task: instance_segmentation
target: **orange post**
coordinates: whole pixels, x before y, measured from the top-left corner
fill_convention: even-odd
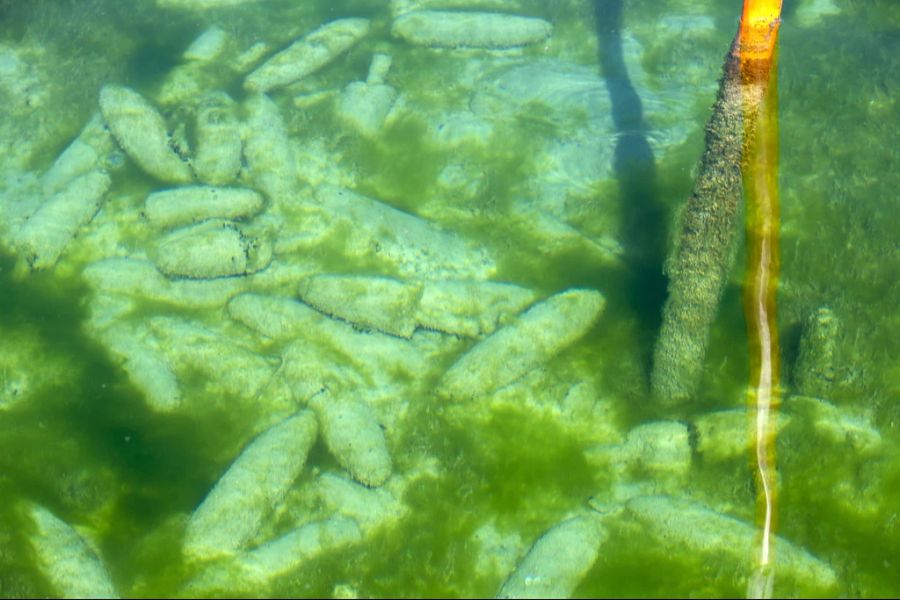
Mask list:
[[[754,414],[752,459],[757,487],[758,518],[761,534],[757,565],[748,587],[748,597],[771,597],[774,578],[773,546],[776,511],[775,419],[780,400],[780,351],[777,325],[776,296],[780,262],[778,246],[779,230],[778,162],[779,156],[777,78],[776,68],[777,37],[780,21],[782,0],[745,0],[735,50],[740,65],[744,132],[741,170],[743,175],[747,214],[748,267],[744,293],[744,306],[750,343],[751,377],[750,402]]]

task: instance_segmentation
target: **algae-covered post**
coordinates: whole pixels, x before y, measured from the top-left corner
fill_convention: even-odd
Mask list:
[[[681,215],[675,247],[665,266],[669,278],[668,297],[664,306],[662,328],[655,346],[651,385],[654,398],[664,405],[674,405],[689,399],[695,392],[703,366],[709,335],[729,273],[733,267],[742,196],[741,153],[743,115],[739,63],[733,48],[726,57],[723,74],[711,116],[706,126],[706,146],[694,188]]]

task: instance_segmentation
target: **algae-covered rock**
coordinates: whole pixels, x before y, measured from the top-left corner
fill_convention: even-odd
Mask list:
[[[71,180],[66,187],[44,202],[26,222],[18,234],[16,244],[20,252],[32,268],[39,269],[52,267],[81,227],[89,222],[99,210],[103,198],[110,186],[110,177],[104,173],[96,171],[90,171]]]
[[[343,120],[358,130],[365,136],[372,137],[380,131],[397,98],[397,90],[383,82],[391,63],[391,56],[384,54],[375,54],[372,60],[367,80],[363,82],[354,82],[348,85],[343,91],[338,102],[337,111]]]
[[[712,510],[695,502],[662,496],[647,496],[631,499],[626,506],[626,514],[645,525],[646,532],[656,540],[664,551],[705,556],[710,560],[727,561],[730,567],[740,570],[743,577],[749,577],[758,540],[758,529],[751,524]],[[833,593],[837,582],[837,576],[830,566],[780,536],[776,536],[774,542],[775,594],[779,589],[779,581],[786,581],[804,591],[799,595],[808,595],[813,591],[826,594]]]
[[[465,47],[499,49],[533,44],[546,40],[552,33],[553,26],[543,19],[498,13],[477,12],[427,11],[415,11],[404,14],[396,19],[392,27],[392,34],[414,44],[445,48]]]
[[[271,259],[271,247],[267,240],[247,235],[233,222],[221,220],[211,220],[174,231],[161,239],[157,246],[155,263],[160,272],[169,277],[182,277],[204,279],[248,274],[266,267]]]
[[[220,55],[224,48],[228,38],[226,32],[221,28],[217,26],[211,26],[202,32],[183,53],[183,58],[188,61],[205,62],[210,62]]]
[[[231,332],[227,334],[220,329],[210,329],[195,321],[170,316],[153,316],[146,321],[151,331],[159,341],[159,347],[178,377],[197,379],[197,375],[201,373],[202,391],[197,395],[209,402],[226,398],[228,403],[240,398],[254,403],[260,409],[258,396],[275,373],[278,363],[276,359],[262,355],[251,347],[250,341]]]
[[[169,227],[190,224],[213,218],[236,219],[252,216],[261,210],[263,203],[261,195],[250,189],[205,186],[188,186],[151,193],[145,201],[144,215],[154,227]]]
[[[123,361],[123,367],[131,382],[142,392],[147,403],[152,409],[165,412],[174,410],[181,404],[182,396],[177,378],[165,357],[158,348],[158,343],[148,332],[145,327],[133,328],[123,324],[116,324],[101,333],[101,339],[114,357]]]
[[[596,560],[602,543],[607,535],[594,516],[582,516],[570,519],[556,525],[539,538],[499,590],[497,598],[569,598]]]
[[[257,189],[261,190],[271,201],[278,202],[290,201],[297,186],[297,174],[295,160],[282,117],[276,104],[264,94],[251,96],[244,104],[247,115],[246,126],[247,130],[244,151],[249,173]]]
[[[397,521],[406,514],[407,508],[387,486],[375,488],[368,487],[332,473],[324,473],[315,481],[315,493],[329,511],[353,519],[359,526],[363,533],[367,535]]]
[[[196,149],[193,166],[198,178],[202,181],[216,185],[224,185],[232,182],[237,178],[242,166],[242,148],[241,129],[236,117],[234,101],[224,93],[209,94],[201,101],[196,118]]]
[[[263,92],[295,82],[319,70],[355,44],[368,32],[369,20],[360,18],[350,18],[337,20],[326,24],[296,41],[287,48],[269,59],[245,78],[244,86],[248,91]]]
[[[243,549],[260,527],[263,519],[281,499],[303,468],[310,448],[316,437],[316,421],[311,411],[302,411],[265,431],[247,445],[241,453],[210,491],[191,516],[186,530],[183,550],[186,557],[197,560],[203,560],[236,553]]]
[[[368,486],[375,487],[382,485],[391,474],[392,465],[383,430],[371,408],[362,401],[349,397],[345,391],[338,393],[324,393],[315,397],[310,403],[319,418],[322,436],[328,448],[342,466],[348,470],[353,478]]]
[[[32,505],[29,512],[35,528],[30,537],[31,545],[38,560],[38,565],[44,575],[49,580],[59,598],[119,598],[118,594],[104,565],[91,548],[73,527],[41,506]]]
[[[485,251],[471,247],[454,233],[445,231],[419,217],[396,209],[376,200],[333,185],[325,185],[317,189],[315,196],[318,205],[329,214],[333,227],[351,228],[354,232],[343,241],[343,251],[350,256],[378,260],[406,277],[448,277],[484,279],[492,275],[496,267]]]
[[[415,310],[422,292],[422,283],[408,282],[382,277],[368,277],[333,275],[318,275],[305,279],[299,286],[299,296],[307,303],[323,312],[363,327],[368,327],[410,339],[416,327]]]
[[[90,264],[83,271],[84,279],[99,293],[123,295],[143,300],[149,300],[186,308],[211,308],[224,306],[229,298],[240,292],[243,282],[237,279],[193,280],[170,280],[161,274],[150,260],[134,258],[121,257],[104,259]]]
[[[166,124],[159,112],[145,99],[135,91],[123,86],[107,84],[100,91],[100,108],[104,119],[120,146],[143,170],[157,179],[174,183],[187,183],[193,179],[191,169],[186,160],[179,156],[173,148]]]
[[[60,155],[48,171],[42,176],[41,181],[44,193],[48,196],[60,191],[76,178],[92,171],[102,171],[116,164],[115,150],[115,143],[111,135],[106,127],[100,114],[96,113],[88,122],[78,136]]]
[[[534,300],[535,295],[532,291],[510,284],[465,280],[401,280],[378,276],[336,275],[319,274],[304,279],[299,288],[299,295],[306,303],[327,314],[340,318],[360,327],[370,328],[409,339],[417,327],[421,327],[451,334],[477,337],[491,333],[501,324],[505,323]]]
[[[454,400],[462,400],[480,396],[514,381],[548,360],[579,339],[594,325],[604,306],[605,300],[599,292],[592,290],[573,289],[558,294],[531,307],[516,320],[478,343],[455,362],[444,375],[437,389],[441,395]]]

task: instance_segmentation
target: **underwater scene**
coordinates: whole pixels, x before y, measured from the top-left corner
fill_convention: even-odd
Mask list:
[[[773,404],[764,462],[754,438],[756,339],[744,314],[751,269],[740,180],[740,143],[715,128],[728,102],[728,57],[742,12],[735,0],[0,0],[0,597],[746,597],[891,597],[900,594],[900,215],[898,207],[900,4],[894,0],[784,0],[777,40],[777,181],[779,216]],[[772,506],[771,542],[761,529],[760,481]],[[772,546],[766,586],[758,587],[761,538]]]

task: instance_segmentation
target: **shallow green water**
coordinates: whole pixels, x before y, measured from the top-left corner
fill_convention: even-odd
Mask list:
[[[566,196],[565,223],[578,234],[561,241],[516,212],[522,200],[539,197],[547,144],[590,124],[588,107],[557,115],[538,102],[495,124],[489,144],[468,137],[456,145],[438,144],[431,128],[443,111],[467,106],[477,76],[495,60],[556,58],[591,67],[611,90],[615,77],[600,68],[596,14],[606,15],[615,2],[514,2],[515,12],[546,18],[555,26],[550,41],[506,54],[426,49],[393,38],[386,1],[262,2],[205,11],[161,9],[148,0],[0,1],[0,51],[12,51],[32,70],[18,71],[0,61],[0,75],[32,73],[23,89],[0,88],[3,185],[0,190],[5,249],[0,260],[0,556],[0,597],[57,595],[30,542],[36,532],[23,507],[40,503],[89,538],[122,596],[191,595],[189,584],[211,565],[187,563],[179,554],[188,516],[275,409],[226,391],[201,370],[178,370],[185,406],[171,413],[154,412],[96,335],[97,296],[79,276],[85,265],[110,255],[144,251],[154,240],[135,216],[148,192],[163,186],[128,163],[115,173],[108,203],[49,272],[29,273],[8,242],[31,189],[26,179],[47,169],[95,111],[101,84],[122,82],[152,99],[187,45],[212,23],[221,26],[240,50],[263,38],[276,48],[329,20],[353,15],[372,19],[368,37],[302,84],[271,92],[292,138],[313,141],[301,148],[309,167],[300,193],[332,180],[430,220],[488,250],[498,266],[493,279],[532,288],[542,298],[574,286],[601,290],[608,305],[594,328],[547,364],[516,397],[458,409],[433,393],[444,370],[473,343],[455,341],[414,381],[387,437],[395,476],[404,480],[405,516],[351,546],[329,550],[257,587],[236,582],[204,593],[285,596],[493,595],[532,542],[563,518],[589,510],[589,498],[606,497],[624,480],[753,523],[755,496],[747,454],[721,456],[697,446],[697,424],[711,411],[743,407],[748,374],[741,296],[742,254],[713,328],[701,389],[691,405],[662,411],[648,397],[649,368],[665,287],[662,266],[678,208],[690,191],[721,61],[733,34],[739,3],[627,1],[622,12],[626,73],[644,106],[645,128],[629,128],[634,106],[615,102],[600,174]],[[811,8],[828,2],[786,2],[780,49],[782,264],[779,310],[788,423],[779,435],[779,534],[832,568],[839,584],[825,588],[776,579],[776,594],[887,597],[900,593],[900,312],[900,257],[897,246],[897,54],[900,49],[900,9],[892,2],[834,1],[836,14],[816,17]],[[737,562],[715,548],[669,552],[646,526],[613,518],[597,559],[573,593],[577,596],[742,596],[752,556]],[[292,98],[365,78],[373,51],[394,57],[387,82],[407,96],[407,108],[369,139],[343,123],[330,99],[299,110]],[[658,469],[592,463],[587,449],[619,443],[632,427],[665,419],[686,423],[693,436],[689,468],[674,479]],[[816,405],[791,401],[803,322],[824,305],[841,321],[834,348],[832,382],[819,395],[850,421],[823,423]],[[303,510],[322,511],[304,494],[318,473],[343,471],[320,439],[287,497],[253,541],[260,544],[303,522]],[[131,323],[170,315],[233,333],[224,309],[190,309],[139,298],[127,313]],[[394,274],[372,259],[343,256],[338,237],[310,252],[324,272]],[[488,523],[514,541],[501,562],[488,567],[476,533]],[[613,147],[633,133],[653,154],[613,169]],[[215,62],[208,70],[239,103],[245,99],[239,78]],[[473,182],[474,193],[440,183],[446,167],[456,163]],[[565,407],[566,389],[585,382],[593,404],[582,409]],[[274,361],[284,347],[255,337],[253,349]],[[623,249],[614,260],[595,249],[606,235]],[[175,107],[164,116],[181,120]],[[291,296],[292,285],[274,291]]]

